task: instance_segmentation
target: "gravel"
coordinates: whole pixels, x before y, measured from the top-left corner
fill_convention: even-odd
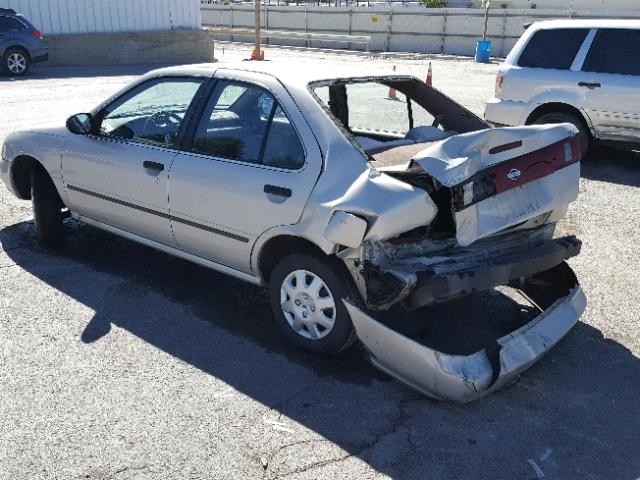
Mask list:
[[[71,224],[69,240],[60,250],[45,250],[34,244],[30,203],[17,200],[0,188],[0,479],[290,478],[295,479],[341,478],[534,479],[543,475],[557,479],[629,479],[639,477],[640,317],[639,269],[640,154],[601,148],[584,165],[579,199],[571,207],[561,228],[583,239],[583,253],[571,261],[590,301],[582,320],[560,345],[510,387],[469,406],[430,401],[373,369],[354,349],[329,359],[293,349],[274,328],[268,314],[268,301],[262,290],[83,225]],[[25,80],[0,79],[0,142],[10,131],[44,124],[90,108],[149,68],[133,66],[113,68],[37,68]],[[478,65],[467,59],[452,60],[433,58],[434,85],[479,114],[492,92],[497,65]],[[383,59],[267,48],[269,60],[295,56],[301,63],[322,61],[328,64],[369,62],[383,68],[426,75],[426,60]],[[249,46],[225,45],[224,59],[248,56]]]

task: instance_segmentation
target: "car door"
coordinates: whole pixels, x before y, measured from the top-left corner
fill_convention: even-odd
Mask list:
[[[94,116],[91,135],[69,135],[62,156],[62,166],[68,206],[76,214],[167,245],[175,245],[169,219],[168,186],[168,174],[176,154],[182,125],[192,103],[206,79],[200,78],[157,77],[139,83],[107,105]]]
[[[293,100],[283,86],[271,76],[248,72],[217,70],[217,84],[202,107],[200,120],[194,129],[188,151],[179,153],[170,171],[169,197],[172,228],[179,248],[231,268],[249,273],[251,250],[257,238],[272,227],[297,223],[319,175],[322,163],[320,150],[315,138]]]
[[[6,49],[11,46],[15,46],[19,41],[21,32],[25,31],[27,27],[21,21],[14,17],[0,14],[0,55],[4,54]]]
[[[579,74],[578,84],[585,96],[584,107],[593,122],[597,137],[601,139],[636,143],[640,142],[640,29],[600,29],[596,35]]]

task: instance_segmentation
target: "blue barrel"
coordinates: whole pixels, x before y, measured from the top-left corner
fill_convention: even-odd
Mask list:
[[[480,40],[482,41],[477,41],[475,58],[476,62],[481,63],[489,63],[491,48],[491,41],[485,40]]]

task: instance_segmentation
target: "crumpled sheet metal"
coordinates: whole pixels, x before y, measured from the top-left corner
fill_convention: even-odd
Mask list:
[[[575,163],[552,174],[524,185],[518,188],[506,191],[471,206],[465,209],[455,213],[456,229],[456,238],[461,246],[468,246],[478,240],[536,217],[544,212],[564,211],[568,205],[578,197],[579,191],[580,165]]]
[[[561,124],[495,128],[456,135],[426,148],[414,156],[412,161],[416,163],[424,170],[446,187],[453,187],[465,181],[479,171],[502,162],[540,149],[577,134],[577,128],[568,123]],[[492,154],[488,153],[492,148],[521,140],[522,145],[499,153]]]
[[[501,348],[499,354],[500,372],[495,376],[489,356],[484,350],[468,355],[450,355],[429,348],[395,331],[375,320],[347,301],[343,300],[353,322],[358,336],[370,354],[371,361],[376,367],[414,389],[432,398],[465,403],[476,400],[498,389],[536,362],[571,330],[586,307],[586,298],[580,286],[576,284],[565,297],[559,298],[547,309],[530,322],[519,329],[497,340]]]

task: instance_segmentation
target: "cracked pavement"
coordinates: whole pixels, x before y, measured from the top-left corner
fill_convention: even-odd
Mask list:
[[[0,186],[0,479],[105,479],[208,478],[305,479],[332,478],[537,479],[532,462],[550,479],[634,479],[640,477],[640,406],[640,316],[639,269],[640,155],[601,148],[584,166],[580,197],[560,227],[584,240],[583,253],[571,261],[586,291],[590,305],[578,326],[545,358],[507,388],[468,406],[430,401],[373,369],[354,349],[331,358],[321,357],[293,349],[281,336],[269,319],[268,300],[262,290],[75,222],[68,222],[68,241],[59,250],[44,250],[33,242],[30,203],[17,200]],[[63,120],[72,113],[86,111],[149,67],[38,68],[24,81],[0,77],[0,141],[12,130]],[[492,91],[497,66],[435,58],[434,84],[479,114]],[[302,62],[359,63],[360,56],[267,49],[268,59],[294,55]],[[369,60],[387,70],[394,64],[425,76],[425,60]],[[225,59],[246,55],[250,47],[225,45]]]

